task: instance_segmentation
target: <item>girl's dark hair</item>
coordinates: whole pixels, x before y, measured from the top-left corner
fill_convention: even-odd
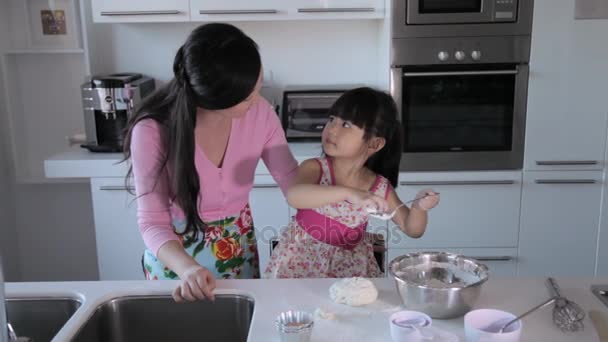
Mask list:
[[[368,140],[374,137],[384,138],[386,142],[384,147],[373,155],[366,161],[365,166],[377,174],[381,175],[388,179],[393,187],[397,187],[400,161],[402,152],[402,140],[401,125],[397,119],[398,111],[396,105],[390,94],[367,87],[363,87],[350,90],[343,94],[330,108],[329,114],[351,122],[364,130],[364,139]]]
[[[261,60],[256,43],[239,29],[229,24],[213,23],[200,26],[191,33],[184,44],[177,51],[173,65],[173,78],[164,86],[145,99],[129,120],[125,138],[124,148],[125,160],[131,157],[131,143],[133,128],[141,120],[152,119],[159,123],[162,139],[163,157],[158,166],[158,178],[164,170],[170,171],[171,176],[170,185],[175,201],[183,211],[186,217],[186,230],[181,234],[194,233],[196,238],[199,229],[204,231],[204,224],[198,212],[200,183],[194,160],[195,148],[195,139],[194,132],[197,116],[197,107],[211,110],[224,109],[234,106],[246,99],[253,92],[261,70]],[[127,182],[133,174],[130,166],[127,176]]]

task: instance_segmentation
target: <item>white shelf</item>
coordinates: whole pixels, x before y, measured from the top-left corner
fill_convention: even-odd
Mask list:
[[[82,49],[12,49],[14,50],[9,50],[4,53],[8,55],[31,54],[84,54],[86,50]]]

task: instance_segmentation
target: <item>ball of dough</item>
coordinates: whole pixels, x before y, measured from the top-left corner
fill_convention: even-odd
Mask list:
[[[342,279],[334,283],[330,288],[330,297],[334,302],[351,306],[360,306],[373,303],[377,298],[378,292],[375,286],[370,280],[365,278],[356,277],[354,278],[348,278]]]

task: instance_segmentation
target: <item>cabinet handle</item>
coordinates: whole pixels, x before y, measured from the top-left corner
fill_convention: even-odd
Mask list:
[[[444,72],[408,72],[404,73],[404,77],[422,77],[443,76],[465,76],[488,75],[513,75],[518,73],[518,70],[495,70],[493,71],[466,71]]]
[[[248,14],[276,14],[279,12],[274,9],[244,9],[238,10],[200,10],[198,14],[205,15],[230,15],[237,14],[235,15]]]
[[[278,188],[278,185],[276,184],[255,184],[254,183],[253,188]]]
[[[405,181],[399,182],[399,185],[408,186],[428,186],[451,185],[508,185],[515,184],[515,181],[511,180],[490,180],[486,181],[423,181],[419,182],[413,181]]]
[[[597,165],[599,161],[593,160],[575,160],[567,161],[569,160],[565,160],[561,161],[536,161],[536,165],[543,166],[549,166],[568,165]]]
[[[351,13],[370,12],[374,12],[376,8],[368,7],[354,7],[350,8],[298,8],[298,13]]]
[[[103,191],[135,191],[135,187],[131,186],[127,187],[128,186],[100,186],[99,189]]]
[[[535,182],[537,184],[593,184],[597,183],[597,181],[593,179],[536,179]]]
[[[479,261],[510,261],[515,259],[514,257],[510,256],[479,256],[477,257],[473,256],[469,258],[471,258],[475,259]]]
[[[178,10],[152,10],[150,11],[103,11],[99,14],[102,16],[131,16],[152,15],[176,15],[182,13]]]

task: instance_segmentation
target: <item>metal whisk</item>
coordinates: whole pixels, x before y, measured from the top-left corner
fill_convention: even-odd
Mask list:
[[[553,321],[563,332],[575,332],[584,329],[583,319],[585,318],[585,312],[581,309],[579,305],[561,296],[560,290],[556,282],[553,278],[549,277],[546,282],[552,297],[556,298],[553,313]]]

